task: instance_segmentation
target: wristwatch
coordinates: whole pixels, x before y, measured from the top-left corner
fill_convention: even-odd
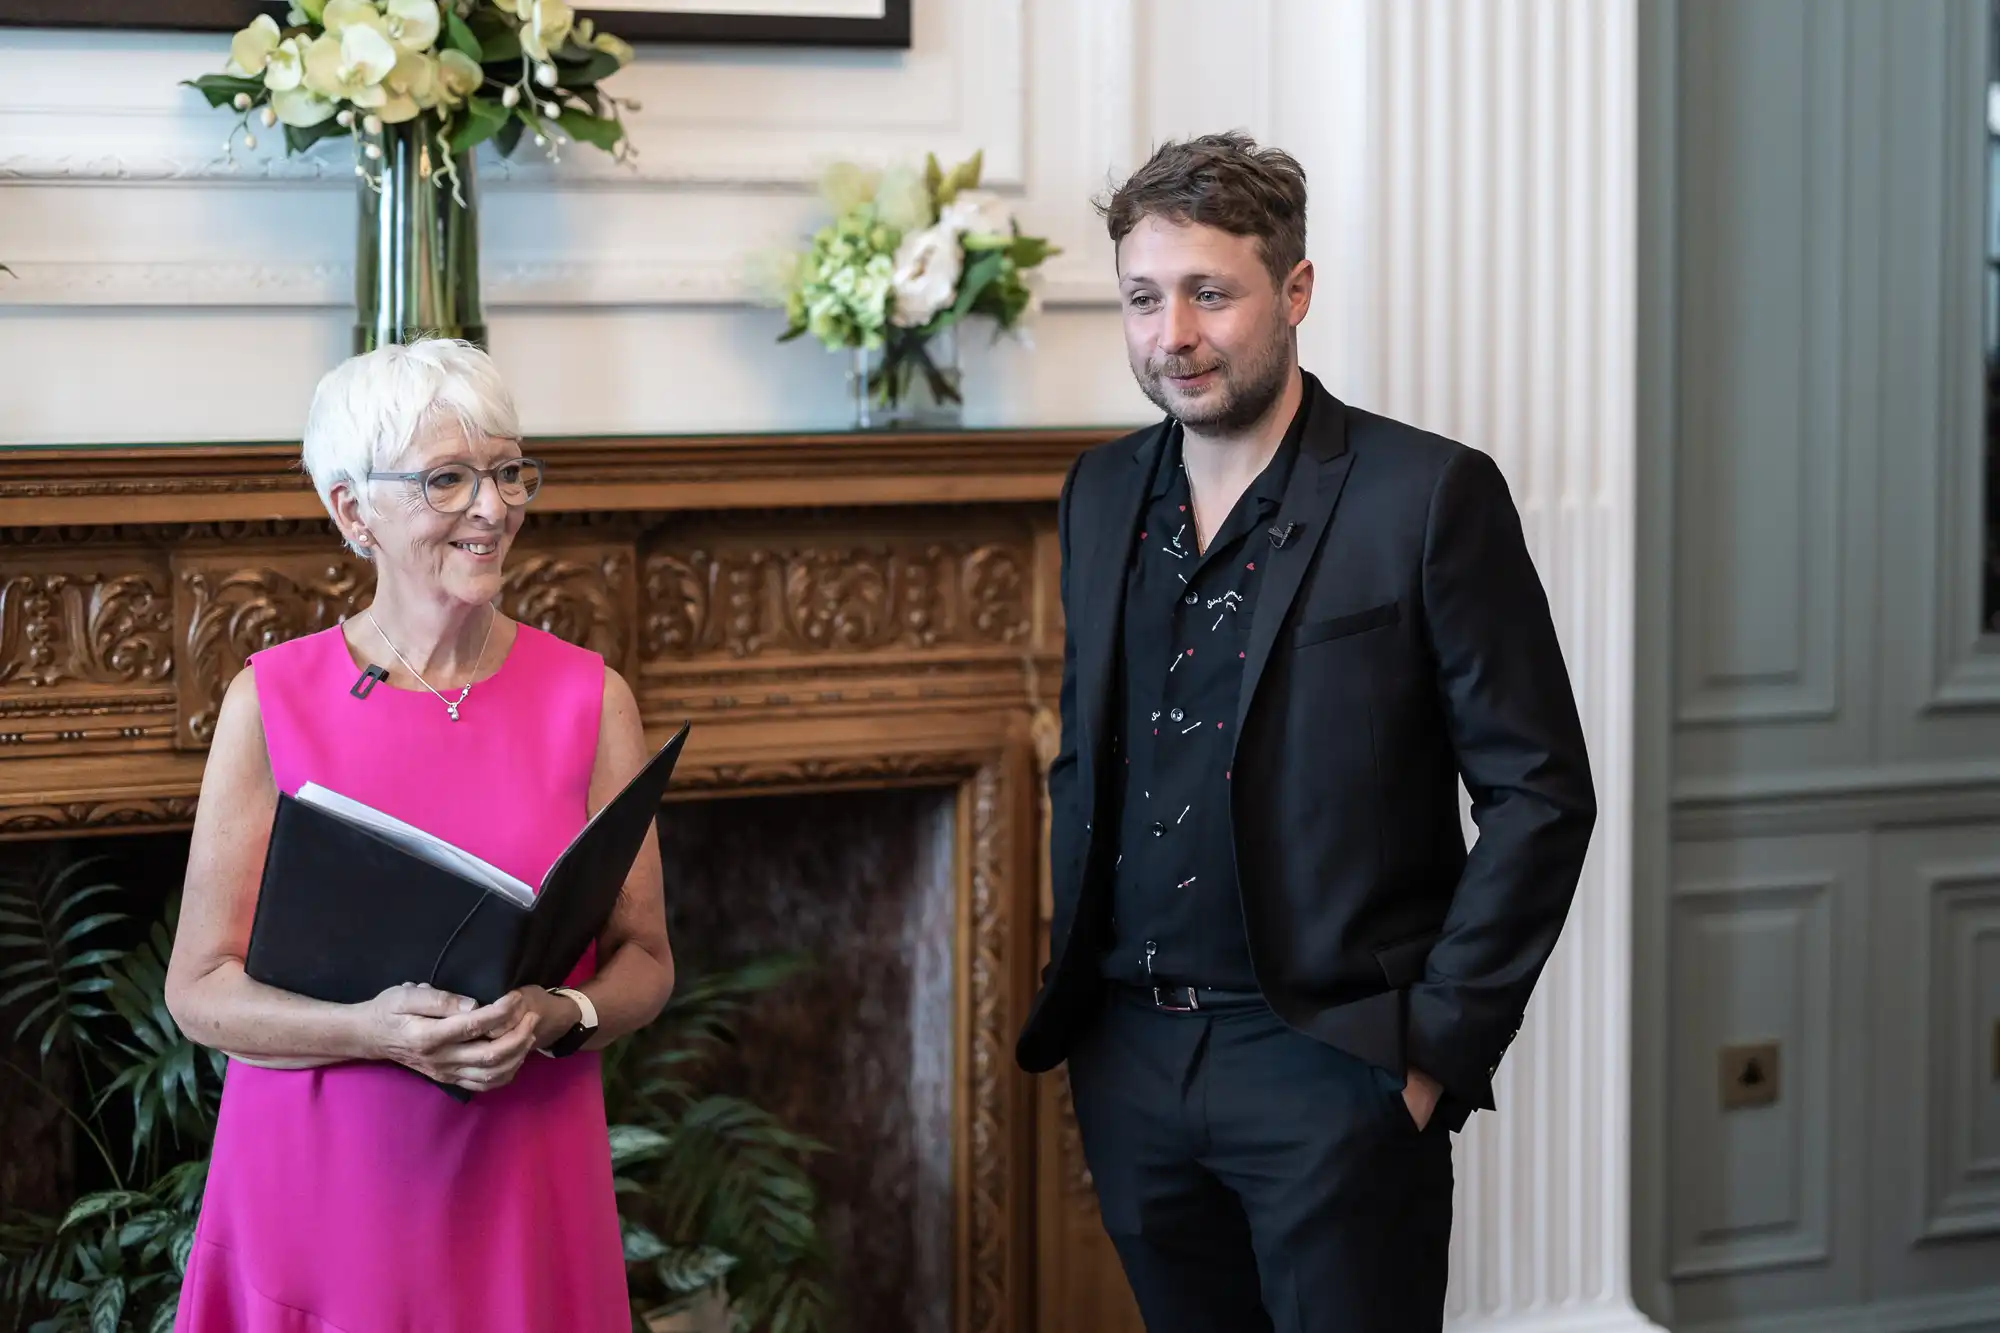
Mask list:
[[[598,1019],[594,1006],[588,997],[578,990],[563,987],[549,989],[549,994],[565,996],[574,1001],[582,1013],[579,1021],[553,1043],[541,1049],[544,1054],[553,1057],[563,1057],[576,1053],[595,1033],[598,1026]]]

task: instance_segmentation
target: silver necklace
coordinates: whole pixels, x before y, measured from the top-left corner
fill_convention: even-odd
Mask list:
[[[474,686],[469,682],[462,688],[456,700],[448,699],[434,687],[410,664],[379,624],[370,609],[364,613],[397,659],[426,689],[446,705],[450,719],[455,722],[459,720],[459,709]],[[497,611],[490,612],[488,627],[471,672],[475,676],[489,644],[494,622],[497,618]]]

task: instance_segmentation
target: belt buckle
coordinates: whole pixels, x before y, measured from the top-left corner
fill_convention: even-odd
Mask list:
[[[1150,989],[1156,1009],[1169,1012],[1182,1013],[1196,1012],[1200,1010],[1196,988],[1192,986],[1163,987],[1155,985]],[[1184,1005],[1170,1004],[1165,996],[1177,996],[1184,993],[1188,1002]]]

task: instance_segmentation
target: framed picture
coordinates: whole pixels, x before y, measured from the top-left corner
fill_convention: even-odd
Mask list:
[[[910,43],[912,0],[596,0],[578,8],[610,31],[634,43],[694,43],[907,48]],[[0,0],[0,26],[31,26],[206,31],[230,31],[245,25],[261,8],[283,18],[284,4],[261,4],[254,0]]]

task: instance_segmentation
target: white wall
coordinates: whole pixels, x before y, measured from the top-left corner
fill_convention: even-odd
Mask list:
[[[1355,84],[1321,76],[1346,62],[1336,39],[1353,6],[1232,0],[1244,21],[1190,27],[1205,8],[1188,0],[918,0],[910,53],[648,48],[618,86],[645,105],[633,124],[636,170],[575,149],[558,168],[481,157],[484,280],[492,345],[517,387],[529,428],[540,433],[788,429],[844,425],[843,362],[808,341],[778,347],[776,312],[747,307],[746,259],[757,250],[797,243],[822,217],[813,183],[828,160],[947,160],[984,148],[989,182],[1015,196],[1024,222],[1065,247],[1045,269],[1046,311],[1032,331],[1035,349],[966,339],[973,424],[1088,424],[1143,420],[1152,414],[1122,366],[1107,243],[1087,201],[1165,136],[1238,125],[1290,145],[1314,180],[1313,252],[1322,270],[1320,306],[1305,335],[1308,361],[1345,389],[1367,220],[1356,209]],[[349,347],[355,203],[346,144],[293,160],[264,146],[229,166],[220,151],[231,121],[176,81],[220,67],[221,37],[0,31],[0,256],[21,278],[0,281],[0,443],[185,441],[296,436],[314,378]]]
[[[1634,382],[1636,0],[916,0],[916,47],[909,55],[655,51],[621,78],[645,103],[637,174],[580,153],[559,170],[488,171],[484,237],[491,336],[535,433],[839,427],[846,420],[839,361],[804,343],[775,347],[776,315],[743,308],[742,253],[802,236],[818,212],[809,184],[827,157],[986,151],[992,177],[1017,196],[1024,221],[1069,249],[1050,269],[1035,352],[972,347],[969,419],[979,423],[1104,423],[1150,416],[1123,365],[1106,243],[1086,199],[1163,138],[1235,125],[1296,152],[1312,179],[1310,246],[1320,280],[1302,357],[1340,395],[1489,449],[1507,472],[1550,593],[1592,747],[1604,809],[1572,923],[1499,1077],[1500,1114],[1478,1116],[1461,1140],[1451,1315],[1459,1328],[1618,1330],[1643,1327],[1628,1298]],[[0,443],[294,438],[314,377],[347,348],[352,187],[337,156],[322,168],[257,159],[233,174],[213,166],[227,121],[172,84],[217,62],[215,40],[0,34],[0,254],[23,278],[0,286]]]
[[[556,169],[481,159],[484,276],[493,346],[516,385],[530,429],[546,433],[827,427],[845,424],[841,361],[807,342],[778,347],[776,312],[744,308],[748,255],[801,240],[821,218],[813,185],[823,164],[838,157],[918,161],[931,148],[948,162],[983,147],[991,183],[1017,197],[1026,224],[1057,237],[1068,252],[1050,265],[1037,354],[968,338],[974,421],[1080,423],[1136,419],[1150,412],[1122,369],[1104,244],[1085,199],[1141,142],[1129,7],[929,0],[916,6],[915,49],[903,54],[649,48],[617,86],[645,104],[631,131],[642,153],[634,170],[578,148]],[[261,149],[230,169],[219,153],[231,120],[175,81],[218,67],[225,38],[0,31],[0,252],[22,278],[0,287],[0,442],[188,440],[295,436],[314,378],[348,348],[355,188],[345,144],[300,161]]]
[[[1978,632],[1984,437],[1981,375],[1988,0],[1667,0],[1655,13],[1671,133],[1647,141],[1674,197],[1643,292],[1667,323],[1649,357],[1653,503],[1665,513],[1645,551],[1671,604],[1648,636],[1667,663],[1657,674],[1672,864],[1642,901],[1640,935],[1661,941],[1660,965],[1642,986],[1642,1214],[1660,1224],[1641,1251],[1646,1291],[1684,1327],[1785,1330],[2000,1329],[2000,877],[2000,639]],[[1719,1109],[1718,1047],[1768,1038],[1781,1042],[1779,1102],[1756,1110]]]

